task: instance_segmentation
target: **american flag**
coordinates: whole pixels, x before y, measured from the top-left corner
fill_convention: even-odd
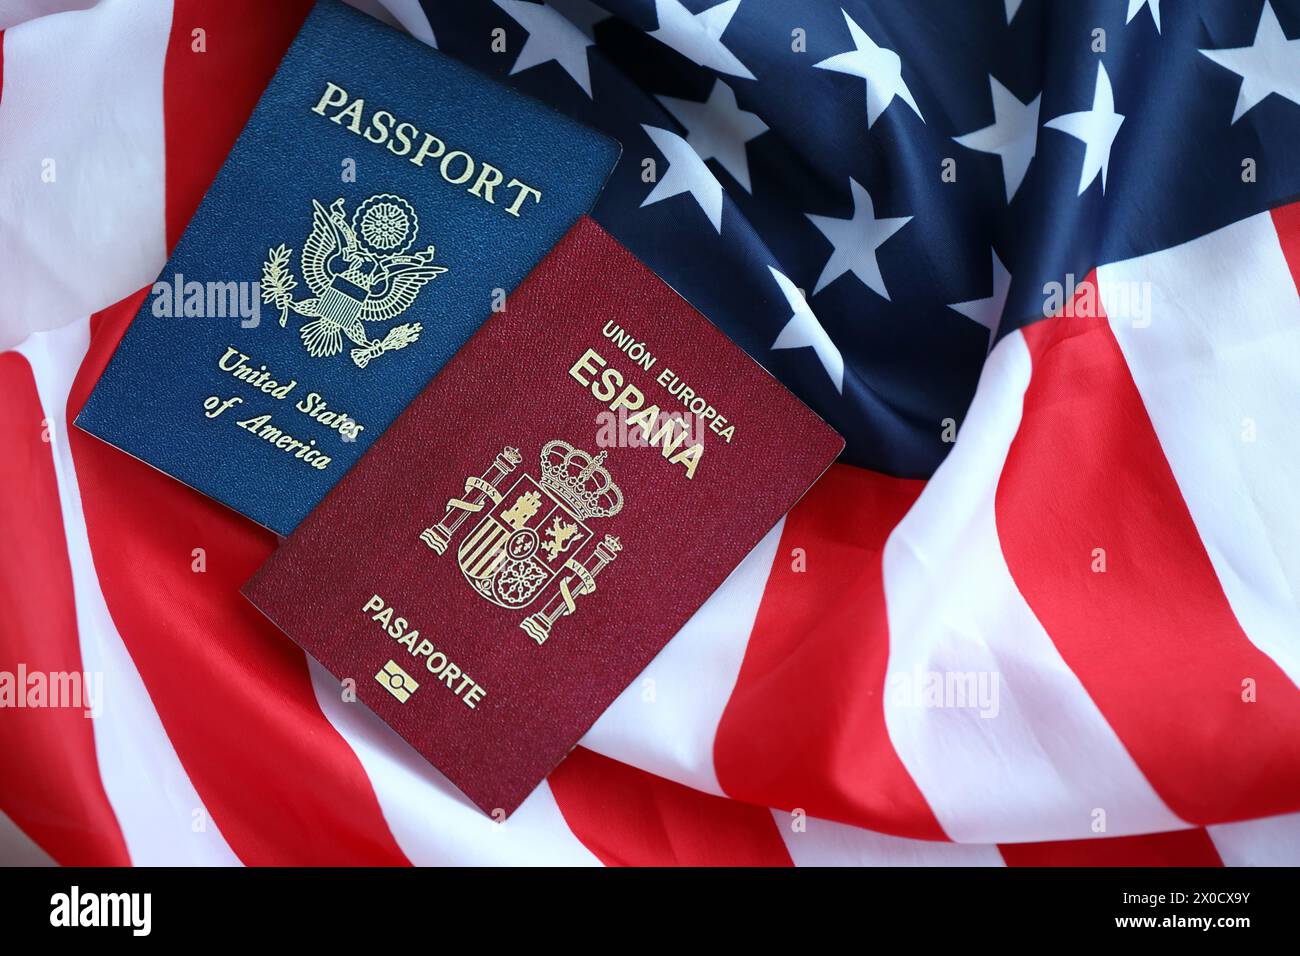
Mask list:
[[[514,816],[503,824],[484,816],[237,594],[276,544],[269,532],[69,426],[307,12],[300,0],[25,0],[0,6],[0,673],[102,675],[101,708],[0,708],[0,860],[93,864],[1300,864],[1300,312],[1300,3],[1295,0],[486,0],[371,0],[362,8],[618,139],[624,156],[593,215],[604,227],[847,436],[846,456],[756,549]]]

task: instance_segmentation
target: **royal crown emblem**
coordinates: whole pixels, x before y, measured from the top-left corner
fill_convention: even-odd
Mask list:
[[[343,335],[357,345],[349,354],[360,369],[380,355],[404,348],[419,339],[421,323],[407,323],[391,327],[383,338],[372,339],[367,335],[365,323],[387,322],[401,315],[412,305],[425,283],[448,270],[431,264],[436,248],[432,245],[408,255],[420,229],[415,211],[405,199],[392,194],[377,194],[359,204],[349,222],[341,197],[327,209],[313,199],[313,224],[299,257],[302,275],[315,296],[295,301],[291,293],[298,283],[286,267],[293,251],[283,244],[269,250],[262,271],[261,297],[281,310],[278,324],[285,328],[290,311],[311,319],[299,328],[299,336],[310,355],[317,358],[337,355],[343,348]]]
[[[597,575],[623,550],[618,539],[607,534],[598,542],[588,522],[617,515],[623,507],[623,494],[605,467],[606,451],[593,456],[559,439],[548,442],[540,452],[540,479],[523,473],[502,493],[501,488],[523,460],[518,448],[505,447],[481,476],[466,478],[463,498],[451,498],[441,521],[421,532],[420,538],[440,556],[472,514],[482,515],[462,541],[456,554],[463,577],[481,598],[506,609],[523,609],[546,595],[542,608],[521,620],[520,627],[539,644],[544,643],[557,619],[574,613],[577,597],[595,592]]]

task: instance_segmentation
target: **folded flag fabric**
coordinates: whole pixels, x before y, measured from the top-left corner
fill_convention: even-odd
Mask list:
[[[305,14],[307,4],[50,2],[44,14],[0,25],[0,381],[5,409],[0,476],[0,674],[87,674],[87,708],[0,708],[0,854],[76,863],[1300,863],[1300,512],[1296,508],[1300,334],[1300,3],[1004,0],[894,4],[682,0],[459,4],[392,0],[372,12],[622,141],[623,157],[593,217],[846,436],[849,450],[603,716],[574,753],[503,827],[480,814],[237,594],[276,542],[245,519],[69,426]]]

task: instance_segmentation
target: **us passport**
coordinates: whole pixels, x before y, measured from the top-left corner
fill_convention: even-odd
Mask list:
[[[581,736],[838,455],[845,443],[836,433],[591,220],[584,217],[389,429],[245,586],[244,593],[269,618],[341,680],[353,679],[357,695],[486,813],[508,815],[569,752]]]
[[[617,144],[347,6],[322,0],[309,16],[75,424],[283,535],[291,531],[580,216],[591,208],[618,156]]]

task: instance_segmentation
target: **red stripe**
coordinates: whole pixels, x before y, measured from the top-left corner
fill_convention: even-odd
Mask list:
[[[1000,845],[999,850],[1008,866],[1148,867],[1186,866],[1205,867],[1223,866],[1223,862],[1207,831],[1203,829],[1188,830],[1145,835],[1052,842]]]
[[[849,466],[835,466],[788,515],[737,682],[721,720],[715,742],[714,761],[721,787],[736,799],[787,810],[802,808],[810,815],[913,838],[946,839],[943,830],[893,748],[885,723],[883,694],[889,646],[881,556],[887,536],[918,497],[924,482],[892,478]],[[804,555],[807,569],[799,570],[796,548]]]
[[[769,810],[703,793],[578,747],[551,775],[548,782],[562,814],[575,836],[602,862],[610,866],[789,866],[793,864]]]
[[[1034,324],[1023,332],[1033,361],[1033,374],[1025,395],[1023,419],[1002,474],[996,498],[997,526],[1010,571],[1026,600],[1157,792],[1182,819],[1200,824],[1293,812],[1300,806],[1300,696],[1285,674],[1247,639],[1228,604],[1113,333],[1105,318],[1060,318]],[[1095,548],[1105,548],[1106,573],[1092,571]],[[1242,683],[1255,681],[1256,702],[1244,703]]]
[[[239,597],[238,588],[273,550],[274,536],[193,491],[74,429],[72,440],[92,550],[105,599],[188,775],[237,856],[252,864],[406,864],[387,826],[367,776],[352,751],[319,710],[303,653]],[[168,245],[173,245],[233,143],[306,12],[308,3],[265,4],[254,0],[177,0],[165,67],[164,105],[167,153]],[[70,418],[79,409],[142,298],[138,295],[92,319],[92,343],[69,400]],[[194,548],[205,549],[207,572],[191,571]],[[195,29],[203,29],[204,52],[196,51]]]
[[[1300,292],[1300,202],[1272,210],[1273,221],[1285,257],[1298,290]]]
[[[314,696],[305,655],[240,596],[238,589],[274,549],[275,536],[158,471],[75,428],[68,427],[96,572],[110,613],[190,779],[234,852],[246,863],[261,865],[406,864],[386,824],[372,787],[355,754],[323,715]],[[144,291],[97,316],[97,333],[73,385],[68,407],[69,426],[145,295]],[[207,570],[194,571],[196,548],[202,548]]]
[[[260,0],[174,0],[174,12],[165,65],[164,102],[167,196],[167,248],[173,248],[242,129],[312,4],[311,0],[282,0],[273,4]],[[202,30],[203,52],[198,51],[195,31]]]
[[[30,365],[20,353],[0,353],[0,449],[0,527],[4,528],[4,542],[0,549],[0,671],[2,680],[15,683],[20,664],[29,672],[83,673],[76,619],[72,575],[67,552],[49,431],[56,423],[46,423]],[[0,808],[54,859],[65,865],[124,865],[130,863],[127,848],[99,775],[92,724],[81,708],[10,709],[17,701],[11,698],[0,712]]]

